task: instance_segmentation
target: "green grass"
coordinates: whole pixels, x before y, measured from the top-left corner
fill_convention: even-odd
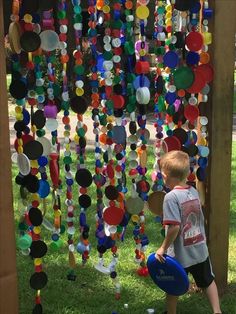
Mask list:
[[[46,287],[41,290],[42,303],[45,313],[50,314],[110,314],[113,312],[135,314],[144,314],[148,308],[154,308],[156,313],[161,313],[164,308],[165,300],[164,293],[154,285],[150,278],[143,278],[136,275],[136,271],[137,267],[133,260],[134,254],[134,242],[132,238],[132,225],[129,223],[124,243],[118,242],[119,252],[119,263],[117,268],[118,274],[122,287],[120,300],[115,300],[113,285],[109,276],[102,274],[95,270],[93,266],[97,261],[96,243],[94,235],[95,229],[95,204],[88,211],[88,220],[91,227],[90,234],[90,239],[92,247],[91,256],[88,262],[85,266],[81,266],[81,258],[79,254],[76,254],[78,264],[76,269],[77,279],[75,282],[68,281],[66,277],[68,269],[68,252],[65,244],[63,248],[58,252],[51,252],[50,246],[47,254],[43,260],[44,269],[48,276],[49,281]],[[236,289],[236,235],[235,231],[236,225],[236,200],[232,196],[231,205],[230,228],[229,257],[229,270],[228,274],[229,286],[227,293],[221,298],[222,308],[229,314],[236,314],[236,301],[235,297]],[[24,314],[31,313],[34,302],[35,292],[30,288],[29,283],[30,276],[34,273],[33,260],[17,251],[17,262],[19,294],[20,302],[20,314]],[[178,306],[178,313],[184,314],[195,313],[202,314],[211,313],[207,299],[200,293],[191,295],[187,294],[180,299]],[[146,253],[147,255],[156,249],[161,242],[160,225],[155,222],[153,216],[149,213],[146,214],[146,233],[150,240],[150,244]],[[22,208],[18,188],[14,185],[14,201],[16,224],[17,227],[19,217],[19,213]],[[232,172],[232,192],[236,190],[236,143],[233,143]],[[42,238],[50,245],[50,233],[42,227]],[[90,152],[88,155],[88,164],[91,170],[93,166],[93,156]],[[78,218],[79,212],[77,211],[75,224],[77,228],[77,233],[75,237],[76,245],[78,241]],[[109,252],[105,254],[106,263],[109,263],[112,254]],[[48,210],[47,217],[50,219],[52,211],[52,206],[48,206]],[[151,169],[153,161],[151,156],[149,159],[148,169]],[[13,177],[17,172],[16,167],[13,167]],[[65,207],[62,207],[63,216],[65,219]],[[74,199],[77,199],[76,188],[74,191]],[[124,309],[124,304],[128,304],[128,309]],[[92,198],[95,199],[95,192],[93,191]],[[66,234],[63,238],[66,244]]]

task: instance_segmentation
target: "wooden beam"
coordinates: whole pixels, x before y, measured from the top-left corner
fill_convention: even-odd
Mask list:
[[[3,12],[3,0],[0,0],[0,58],[1,62],[0,71],[0,102],[1,106],[0,125],[0,159],[1,163],[0,170],[0,224],[1,222],[0,231],[0,266],[0,312],[5,313],[14,314],[18,313],[18,303],[17,282],[16,259],[14,216],[12,197],[11,164],[10,152],[9,129],[8,106],[7,96],[5,60],[4,37]]]
[[[213,37],[212,54],[212,58],[211,62],[214,68],[214,80],[212,86],[211,99],[208,110],[210,112],[209,137],[211,153],[210,153],[209,176],[209,181],[207,194],[208,204],[207,209],[208,239],[209,249],[217,284],[220,294],[224,291],[227,285],[228,260],[229,223],[231,180],[231,166],[232,132],[233,101],[234,81],[235,36],[236,28],[236,21],[235,17],[236,7],[236,0],[210,0],[209,5],[214,11],[212,39]]]

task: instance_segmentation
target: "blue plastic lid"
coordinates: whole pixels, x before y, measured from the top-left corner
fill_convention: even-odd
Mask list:
[[[190,65],[194,65],[199,63],[200,59],[200,55],[197,52],[191,51],[189,52],[188,53],[186,59],[186,63]]]
[[[185,294],[188,290],[189,286],[189,280],[186,272],[180,263],[176,260],[168,255],[164,255],[165,259],[164,263],[159,262],[155,257],[155,253],[152,253],[148,258],[147,262],[147,266],[151,277],[154,282],[157,286],[168,294],[177,296]]]
[[[133,82],[133,86],[136,90],[141,87],[148,87],[149,89],[150,85],[150,80],[144,75],[140,76],[142,75],[138,75]]]
[[[48,182],[49,181],[41,180],[43,179],[39,180],[39,186],[38,193],[40,197],[41,198],[45,198],[49,195],[50,191],[50,186]]]
[[[165,65],[166,66],[170,68],[174,68],[178,65],[179,61],[179,57],[177,53],[174,51],[169,51],[164,55],[163,60],[163,61]]]

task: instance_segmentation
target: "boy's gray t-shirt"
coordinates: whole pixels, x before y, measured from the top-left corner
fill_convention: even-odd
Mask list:
[[[168,229],[168,225],[179,225],[180,229],[179,233],[172,246],[167,250],[167,254],[175,257],[182,265],[185,268],[205,261],[209,255],[206,240],[204,224],[204,219],[197,190],[190,186],[186,188],[177,187],[167,193],[164,199],[163,210],[163,223]]]

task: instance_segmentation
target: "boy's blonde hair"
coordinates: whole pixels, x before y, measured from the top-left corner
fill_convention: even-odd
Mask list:
[[[188,175],[190,170],[190,165],[189,158],[188,154],[182,151],[171,151],[167,153],[161,158],[160,163],[161,171],[162,171],[169,177],[173,178],[178,179],[182,181],[187,178]]]

